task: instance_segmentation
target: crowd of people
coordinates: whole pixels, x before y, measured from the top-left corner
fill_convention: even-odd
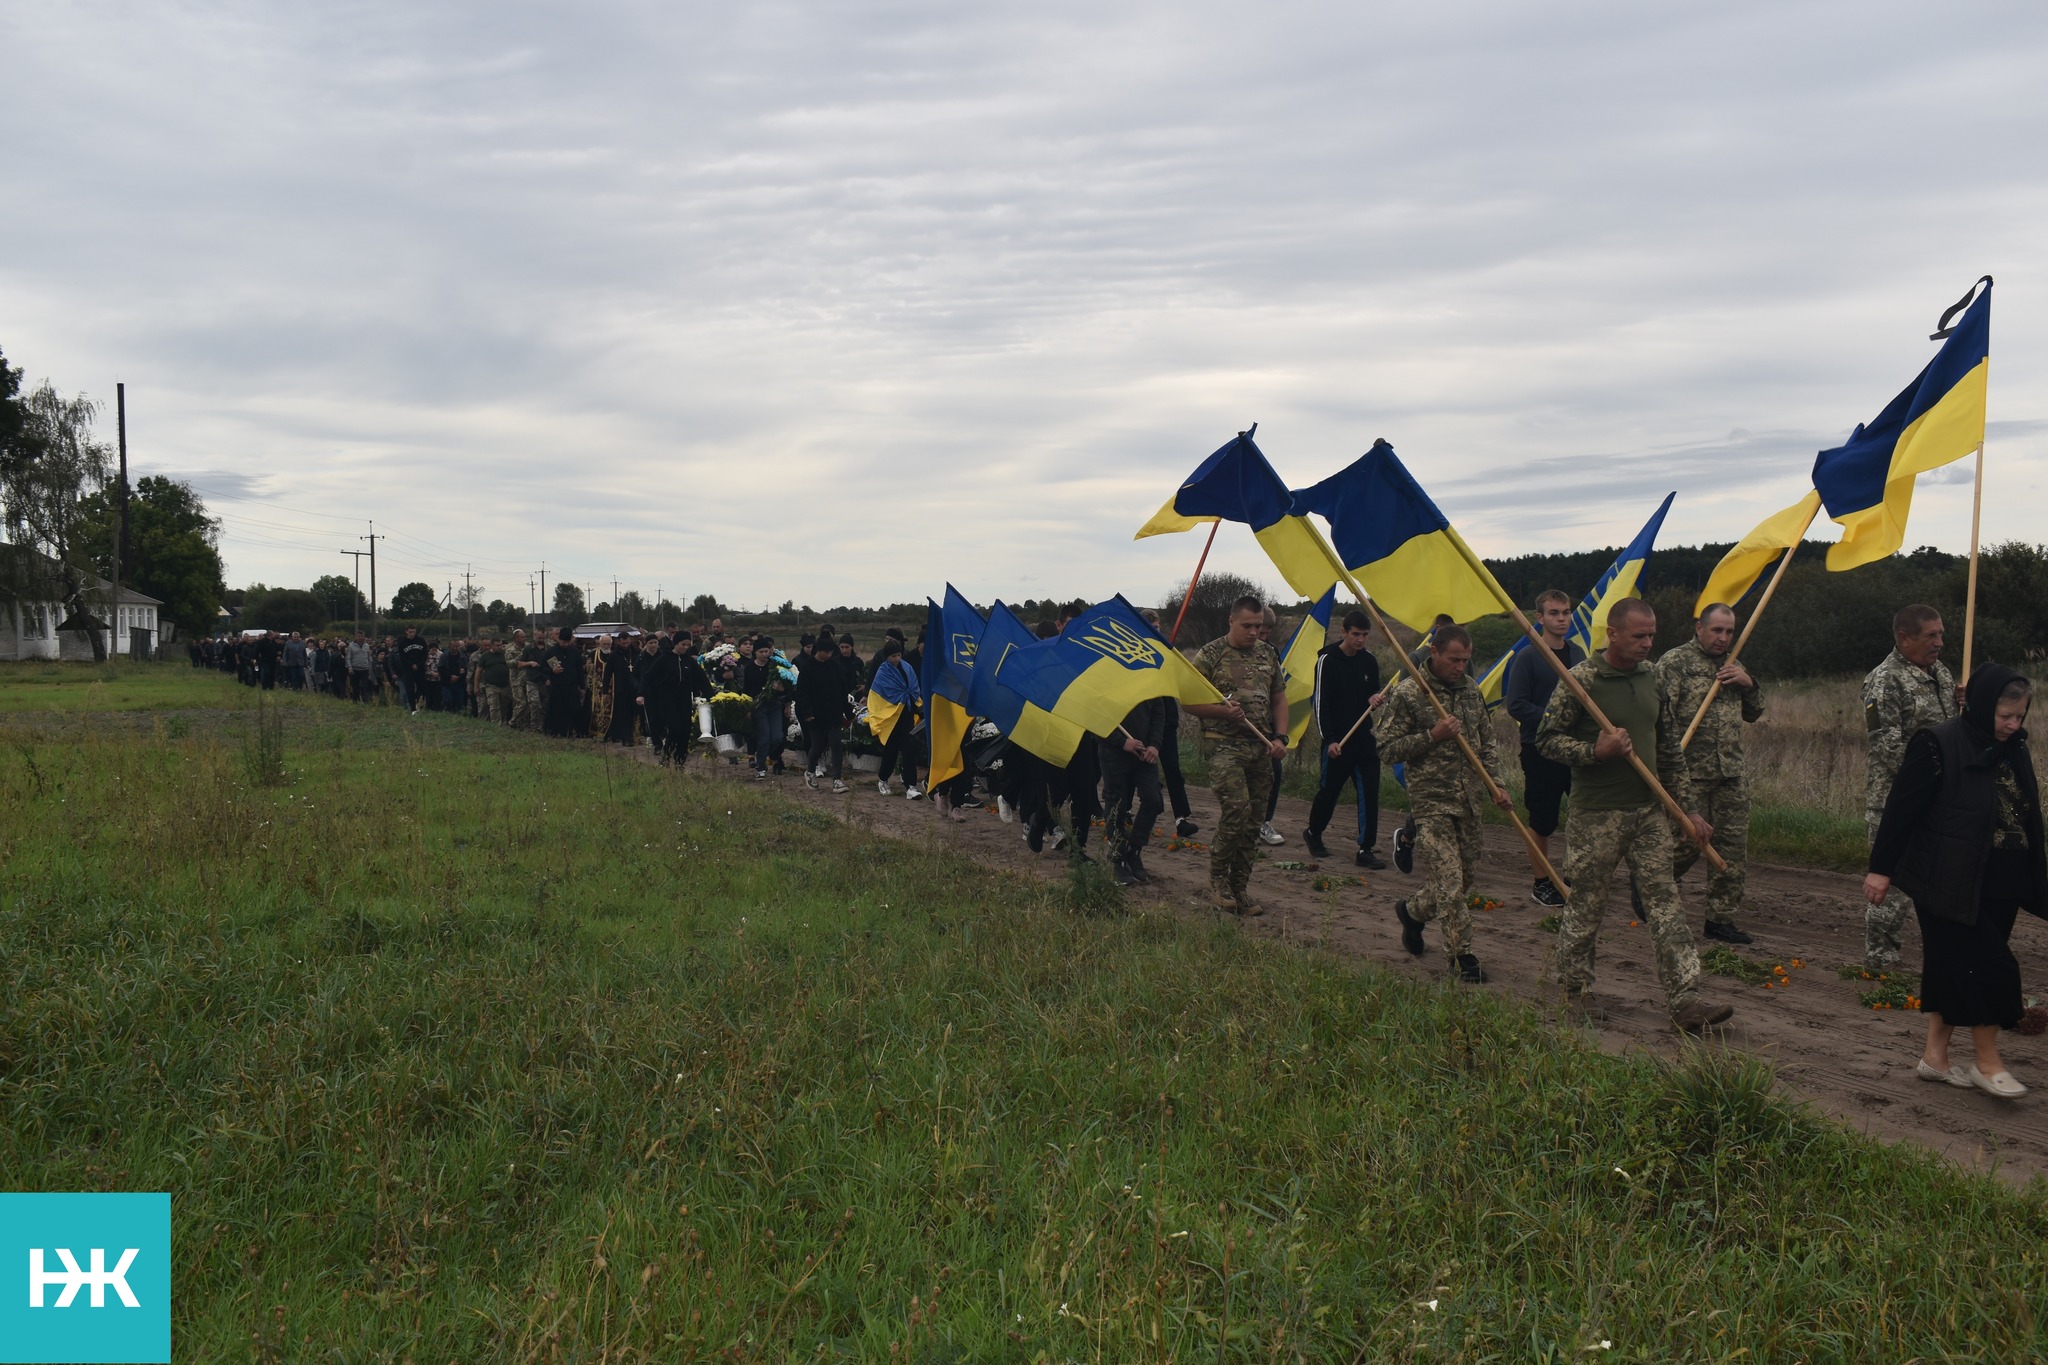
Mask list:
[[[1273,826],[1290,717],[1272,609],[1252,596],[1236,602],[1226,634],[1200,648],[1192,662],[1225,699],[1219,703],[1141,702],[1109,736],[1091,736],[1063,766],[1045,761],[978,720],[963,751],[963,768],[926,793],[919,778],[931,761],[919,677],[925,640],[891,627],[870,656],[828,622],[786,652],[768,634],[727,638],[721,621],[640,634],[436,641],[408,628],[402,637],[224,636],[192,646],[192,664],[233,672],[250,687],[306,689],[356,701],[456,713],[556,736],[653,747],[663,763],[684,763],[716,699],[745,703],[748,719],[724,746],[760,780],[784,774],[786,753],[799,749],[804,782],[845,793],[847,748],[867,737],[869,713],[891,716],[874,781],[879,794],[926,798],[949,820],[991,798],[1032,849],[1087,860],[1091,828],[1101,820],[1111,871],[1126,887],[1149,881],[1143,855],[1170,803],[1179,837],[1196,834],[1181,766],[1182,709],[1193,719],[1221,815],[1210,849],[1211,903],[1234,916],[1262,914],[1250,888],[1258,845],[1286,842]],[[1535,600],[1536,636],[1512,659],[1501,698],[1517,732],[1534,902],[1559,912],[1556,974],[1572,1017],[1598,1021],[1594,951],[1611,883],[1621,873],[1653,940],[1656,969],[1674,1026],[1697,1033],[1726,1022],[1733,1008],[1702,997],[1700,955],[1677,885],[1711,848],[1702,936],[1740,946],[1750,819],[1744,733],[1766,710],[1759,681],[1730,655],[1739,623],[1730,606],[1707,606],[1687,642],[1651,662],[1658,623],[1650,605],[1632,597],[1610,607],[1603,649],[1588,658],[1570,640],[1572,599],[1550,590]],[[2001,1062],[1996,1040],[2023,1016],[2019,965],[2008,944],[2018,910],[2048,917],[2042,817],[2024,729],[2031,684],[2012,670],[1986,663],[1961,688],[1941,660],[1945,629],[1935,609],[1911,605],[1896,615],[1894,648],[1863,683],[1869,750],[1866,971],[1899,971],[1904,916],[1917,915],[1923,948],[1920,1002],[1930,1021],[1918,1075],[2011,1098],[2026,1091]],[[1473,673],[1470,632],[1442,618],[1390,686],[1383,683],[1367,616],[1354,610],[1316,660],[1313,697],[1321,773],[1302,841],[1319,858],[1340,802],[1351,789],[1358,865],[1376,869],[1381,763],[1406,787],[1411,813],[1393,838],[1393,864],[1422,884],[1392,907],[1405,950],[1420,957],[1435,923],[1452,977],[1483,983],[1471,915],[1485,807],[1512,808],[1495,729]],[[1571,830],[1562,872],[1549,858],[1569,798]],[[1950,1059],[1955,1028],[1971,1029],[1971,1061]],[[1035,626],[1040,639],[1057,635],[1078,610]]]

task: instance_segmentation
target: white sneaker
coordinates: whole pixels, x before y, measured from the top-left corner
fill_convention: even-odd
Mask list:
[[[905,793],[906,799],[913,801],[921,799],[924,794],[922,790],[912,786],[907,786]]]
[[[832,784],[832,792],[836,794],[844,794],[850,791],[849,786],[842,780],[835,779]]]
[[[1050,836],[1047,841],[1047,847],[1056,851],[1063,845],[1067,837],[1065,827],[1055,825],[1050,832]]]
[[[880,795],[885,796],[889,796],[893,794],[888,781],[884,780],[879,780],[877,784],[877,788]]]
[[[1270,821],[1262,825],[1258,837],[1260,842],[1269,846],[1277,846],[1286,843],[1285,838],[1275,830]]]
[[[1014,819],[1014,809],[1006,798],[998,797],[998,804],[999,816],[1004,823],[1012,823]]]
[[[818,774],[814,771],[807,770],[803,775],[805,784],[807,788],[815,789],[817,782],[817,778]]]

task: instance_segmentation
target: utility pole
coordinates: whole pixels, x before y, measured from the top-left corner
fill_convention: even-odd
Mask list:
[[[121,570],[127,541],[128,480],[125,423],[125,383],[117,382],[117,425],[119,456],[119,481],[116,492],[117,526],[111,558],[111,583],[112,601],[109,614],[109,655],[117,652],[119,644]]]
[[[372,586],[370,597],[371,617],[371,635],[373,640],[377,633],[379,608],[378,602],[375,543],[378,539],[385,538],[374,532],[374,519],[369,520],[370,535],[357,537],[368,541]]]
[[[624,615],[618,612],[618,606],[620,601],[620,597],[618,585],[618,580],[615,575],[612,580],[614,588],[614,592],[612,600],[615,614]]]
[[[354,559],[354,581],[355,598],[353,608],[355,629],[359,634],[361,630],[361,610],[363,598],[360,590],[361,560],[369,551],[344,551],[337,552]]]
[[[471,566],[466,565],[465,572],[465,635],[473,639],[475,634],[473,619],[473,599],[474,595],[471,583]]]
[[[454,606],[452,584],[451,579],[447,586],[449,616],[448,635],[453,638],[454,630]]]
[[[665,618],[662,608],[664,597],[662,585],[658,583],[656,599],[654,604],[655,628],[659,629],[666,624]]]
[[[548,601],[546,585],[546,575],[545,560],[539,570],[540,580],[540,601]]]
[[[536,624],[534,584],[534,576],[530,571],[529,576],[529,628],[535,628]]]

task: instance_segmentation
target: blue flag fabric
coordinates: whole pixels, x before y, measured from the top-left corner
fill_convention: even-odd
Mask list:
[[[971,674],[967,710],[992,722],[1013,743],[1051,764],[1063,767],[1073,756],[1085,732],[1070,721],[1054,716],[1031,702],[998,676],[1003,662],[1013,654],[1043,647],[1028,626],[1005,604],[998,600],[992,607],[976,649],[976,662]]]
[[[1248,524],[1278,570],[1295,591],[1313,599],[1342,578],[1328,546],[1312,525],[1292,508],[1292,495],[1248,433],[1241,433],[1206,458],[1134,538],[1187,530],[1205,522],[1224,520]]]
[[[1085,610],[1059,636],[1028,649],[1010,651],[997,667],[998,678],[1039,709],[1099,736],[1111,736],[1136,704],[1152,698],[1172,696],[1186,703],[1219,704],[1224,698],[1119,595]]]

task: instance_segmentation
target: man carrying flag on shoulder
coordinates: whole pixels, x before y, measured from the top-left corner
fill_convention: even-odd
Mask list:
[[[1705,938],[1742,946],[1754,940],[1734,922],[1745,889],[1750,803],[1746,774],[1744,726],[1758,721],[1765,712],[1760,687],[1744,665],[1729,658],[1737,631],[1736,612],[1725,603],[1712,602],[1701,611],[1695,623],[1695,639],[1666,652],[1656,666],[1669,711],[1682,722],[1707,707],[1686,753],[1688,770],[1701,810],[1713,827],[1713,842],[1727,866],[1709,872]],[[1700,848],[1681,835],[1674,867],[1674,875],[1681,879],[1700,858]]]
[[[1271,781],[1271,760],[1286,756],[1287,717],[1283,670],[1276,650],[1258,637],[1265,606],[1258,597],[1246,595],[1234,603],[1227,634],[1205,645],[1194,660],[1193,669],[1224,695],[1221,703],[1185,703],[1183,709],[1201,720],[1201,735],[1222,817],[1211,850],[1211,890],[1217,909],[1252,917],[1264,913],[1248,896],[1248,882]]]
[[[1732,1016],[1731,1006],[1703,1001],[1699,995],[1700,961],[1675,888],[1672,820],[1650,786],[1629,762],[1631,752],[1641,757],[1653,776],[1690,816],[1699,843],[1712,839],[1712,828],[1697,812],[1681,739],[1687,718],[1673,714],[1648,658],[1656,637],[1656,613],[1645,601],[1630,596],[1611,606],[1605,650],[1573,668],[1570,673],[1616,728],[1605,731],[1572,690],[1560,688],[1551,698],[1538,731],[1537,746],[1544,756],[1574,768],[1573,833],[1568,877],[1571,893],[1558,933],[1557,968],[1569,1012],[1586,1022],[1599,1022],[1605,1015],[1586,998],[1594,973],[1595,945],[1615,868],[1625,861],[1639,891],[1654,942],[1657,971],[1675,1027],[1697,1033]]]
[[[1365,612],[1353,608],[1343,619],[1341,637],[1318,652],[1314,667],[1313,710],[1324,747],[1319,788],[1313,800],[1304,842],[1315,857],[1329,857],[1321,835],[1334,815],[1337,801],[1347,784],[1355,785],[1358,826],[1356,864],[1380,871],[1387,865],[1373,851],[1378,828],[1379,758],[1373,727],[1358,722],[1385,702],[1377,659],[1369,647],[1371,622]]]
[[[1560,825],[1563,799],[1571,792],[1572,768],[1543,756],[1536,746],[1537,730],[1558,683],[1557,672],[1533,650],[1550,649],[1568,669],[1583,661],[1584,653],[1568,634],[1573,621],[1572,601],[1562,590],[1545,589],[1534,601],[1535,618],[1542,635],[1517,652],[1508,669],[1504,692],[1506,709],[1521,731],[1520,762],[1525,781],[1524,798],[1529,827],[1546,859],[1549,853],[1549,841]],[[1549,908],[1563,908],[1566,899],[1532,857],[1532,900]]]
[[[1478,985],[1487,979],[1472,949],[1469,902],[1482,852],[1482,799],[1491,799],[1505,810],[1510,803],[1499,773],[1497,742],[1480,692],[1467,676],[1472,656],[1472,640],[1467,629],[1454,623],[1435,628],[1429,658],[1420,672],[1449,714],[1440,716],[1415,676],[1405,676],[1388,692],[1385,706],[1375,723],[1379,747],[1387,761],[1404,763],[1417,843],[1427,862],[1428,874],[1421,894],[1395,904],[1405,950],[1418,957],[1424,953],[1423,924],[1440,920],[1446,955],[1461,981]],[[1487,791],[1455,742],[1461,733],[1473,741],[1494,788]]]

